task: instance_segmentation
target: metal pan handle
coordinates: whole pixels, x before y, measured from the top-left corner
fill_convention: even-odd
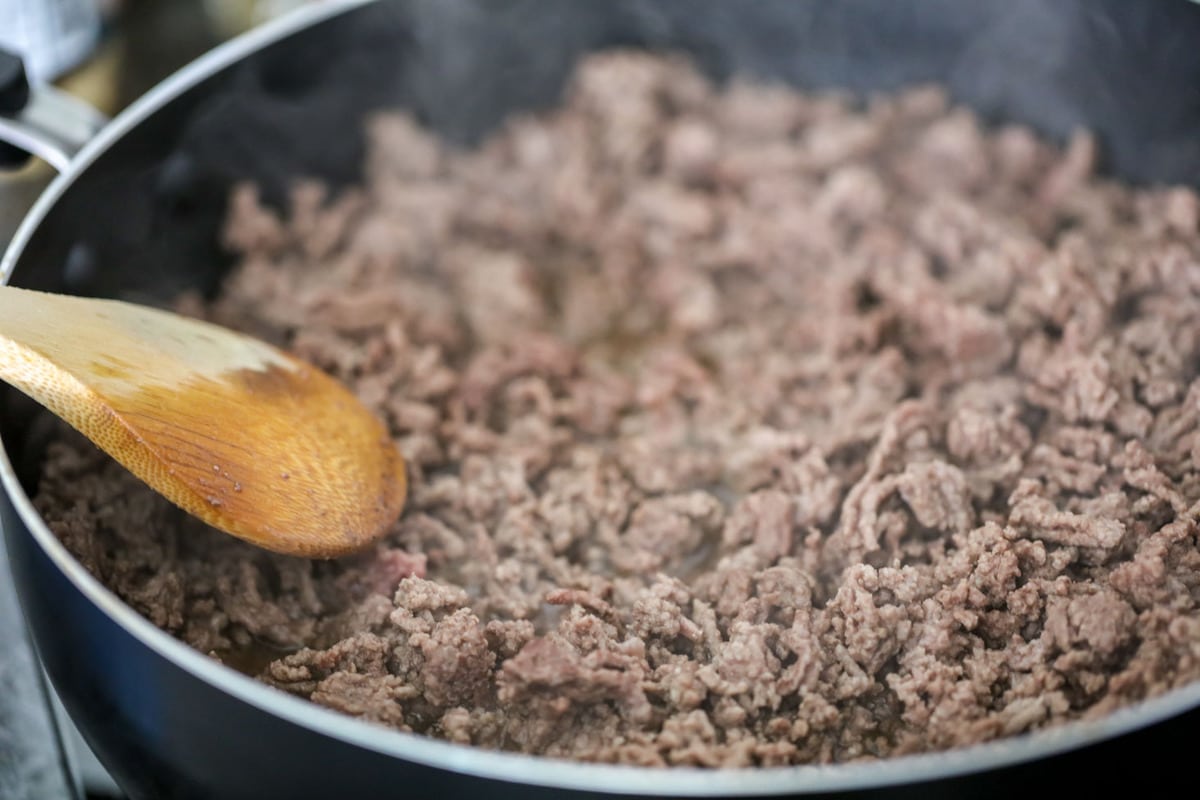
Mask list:
[[[0,170],[23,166],[31,154],[40,157],[60,172],[64,171],[77,153],[108,121],[106,117],[87,104],[47,84],[29,84],[21,57],[0,47]]]

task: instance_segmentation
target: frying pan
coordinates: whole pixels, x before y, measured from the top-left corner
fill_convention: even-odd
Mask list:
[[[52,113],[31,121],[28,104],[0,96],[0,109],[62,172],[31,209],[0,263],[0,280],[32,288],[163,303],[185,287],[212,293],[230,259],[215,244],[229,189],[235,180],[257,180],[268,200],[280,201],[290,179],[307,175],[339,185],[356,180],[364,146],[358,122],[372,108],[407,107],[439,134],[460,144],[476,141],[513,110],[552,106],[573,63],[587,50],[616,45],[684,51],[717,80],[733,74],[862,92],[936,80],[988,119],[1024,122],[1055,138],[1085,124],[1099,135],[1108,171],[1135,182],[1200,184],[1200,7],[1184,0],[1082,2],[1078,0],[763,2],[749,4],[631,0],[603,3],[421,1],[402,3],[332,2],[310,7],[215,50],[167,80],[72,153],[89,121],[84,113],[64,135]],[[205,798],[747,796],[1006,796],[1068,780],[1075,793],[1112,788],[1131,778],[1146,792],[1184,776],[1200,725],[1200,683],[1105,717],[951,752],[841,765],[743,770],[650,769],[574,763],[480,750],[376,727],[267,688],[187,647],[136,614],[83,569],[54,537],[29,501],[47,434],[27,400],[7,389],[0,394],[4,498],[0,513],[16,585],[38,654],[72,718],[118,783],[132,796]]]

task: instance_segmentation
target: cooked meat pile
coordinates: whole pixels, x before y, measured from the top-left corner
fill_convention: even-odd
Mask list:
[[[374,552],[332,563],[273,556],[192,522],[76,437],[50,448],[37,503],[58,535],[92,572],[148,618],[188,643],[283,690],[364,719],[459,742],[566,758],[651,765],[766,765],[843,761],[949,748],[1105,713],[1200,678],[1200,202],[1189,189],[1134,190],[1092,175],[1097,149],[1084,133],[1059,150],[1018,126],[992,130],[930,88],[865,102],[739,83],[716,89],[680,60],[607,52],[582,63],[560,110],[514,119],[476,151],[451,151],[403,114],[373,119],[366,186],[333,198],[316,184],[299,185],[282,217],[244,186],[235,194],[225,238],[243,257],[214,304],[184,298],[185,310],[282,344],[343,380],[388,423],[411,468],[411,498],[402,519]]]

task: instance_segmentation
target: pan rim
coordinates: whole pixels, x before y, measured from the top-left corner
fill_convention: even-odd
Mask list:
[[[153,625],[92,576],[52,533],[21,486],[5,449],[0,445],[0,481],[29,535],[75,588],[111,620],[164,659],[202,681],[266,713],[319,734],[384,755],[438,769],[519,784],[617,794],[657,794],[665,796],[763,796],[879,788],[968,775],[1063,754],[1131,732],[1200,706],[1200,680],[1093,720],[1077,720],[1046,729],[957,749],[871,761],[824,765],[711,769],[688,767],[644,767],[587,763],[489,750],[395,730],[365,722],[274,689],[213,660]],[[89,165],[135,127],[203,80],[285,37],[370,4],[376,0],[330,0],[298,10],[221,45],[177,71],[112,120],[36,200],[0,261],[0,284],[7,284],[23,251],[43,219]],[[5,537],[22,535],[20,531],[4,531]]]

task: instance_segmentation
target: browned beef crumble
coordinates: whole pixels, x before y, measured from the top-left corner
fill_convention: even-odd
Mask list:
[[[402,114],[373,120],[367,186],[331,199],[319,185],[297,187],[285,219],[260,205],[251,186],[237,191],[225,239],[244,256],[215,305],[184,302],[189,311],[283,344],[342,379],[388,423],[412,470],[410,505],[376,551],[334,563],[272,556],[192,522],[84,443],[69,439],[51,448],[37,503],[55,531],[92,572],[150,619],[188,643],[281,689],[367,720],[474,745],[596,761],[717,766],[834,762],[948,748],[1102,714],[1200,678],[1200,202],[1188,189],[1134,190],[1094,176],[1095,145],[1081,133],[1062,151],[1013,126],[990,131],[935,90],[919,89],[865,103],[740,83],[717,91],[682,62],[608,53],[583,64],[560,111],[513,120],[476,152],[450,151]]]

